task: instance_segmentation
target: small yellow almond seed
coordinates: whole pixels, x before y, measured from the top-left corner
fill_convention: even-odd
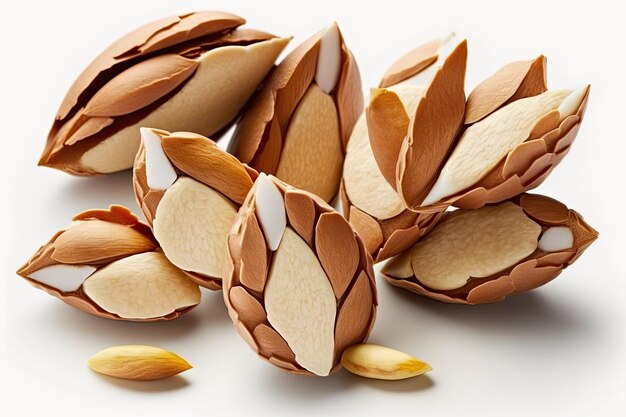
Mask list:
[[[417,376],[432,370],[431,366],[424,362],[410,355],[387,347],[371,344],[358,344],[350,347],[344,351],[341,362],[343,367],[350,372],[363,377],[375,379],[390,380],[396,380],[409,378]]]
[[[176,354],[157,347],[137,345],[127,345],[125,346],[116,346],[105,349],[97,353],[88,360],[88,365],[92,370],[105,375],[125,379],[142,381],[163,379],[177,374],[193,367],[190,364]]]

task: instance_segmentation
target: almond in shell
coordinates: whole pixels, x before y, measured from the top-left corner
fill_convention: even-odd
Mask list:
[[[174,319],[194,308],[200,301],[200,289],[185,274],[167,260],[147,225],[141,222],[125,207],[112,205],[108,210],[89,210],[75,216],[71,224],[57,233],[43,246],[16,272],[34,286],[43,290],[72,306],[92,314],[115,320],[140,321],[157,321]]]
[[[139,126],[155,126],[170,130],[191,130],[206,135],[215,135],[227,129],[268,72],[272,69],[274,62],[289,41],[258,30],[238,28],[246,22],[242,17],[223,12],[203,11],[160,19],[143,26],[122,37],[105,50],[82,72],[68,91],[57,113],[39,163],[77,175],[104,174],[131,168],[139,145]]]
[[[407,251],[391,259],[382,269],[383,276],[392,284],[440,301],[465,304],[481,304],[499,301],[510,295],[521,293],[542,286],[553,279],[576,260],[598,236],[597,232],[583,220],[579,214],[554,199],[534,194],[523,194],[510,200],[494,205],[487,205],[477,209],[461,209],[447,213],[434,229],[424,238]]]
[[[300,374],[326,376],[339,370],[342,352],[348,347],[366,340],[374,321],[377,302],[372,260],[359,237],[343,217],[315,195],[292,187],[273,177],[260,174],[239,212],[228,240],[228,256],[224,278],[224,298],[235,327],[241,335],[262,358],[287,371]]]

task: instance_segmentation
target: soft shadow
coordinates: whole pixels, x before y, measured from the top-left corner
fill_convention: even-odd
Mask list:
[[[48,328],[52,327],[65,334],[68,338],[75,337],[79,338],[90,337],[103,337],[112,345],[119,343],[124,344],[136,343],[141,344],[166,344],[170,341],[192,336],[195,332],[199,330],[202,323],[202,316],[194,310],[172,321],[150,322],[136,322],[120,321],[103,318],[86,313],[60,303],[50,303],[47,313],[37,318],[33,325]]]
[[[134,381],[111,377],[94,372],[92,373],[105,382],[125,390],[131,390],[139,392],[151,393],[155,393],[178,390],[186,387],[190,385],[190,382],[180,375],[176,375],[165,379],[152,381]]]
[[[59,189],[55,196],[57,200],[56,203],[62,207],[67,206],[68,200],[71,200],[74,207],[92,207],[105,208],[112,204],[119,204],[127,206],[134,211],[135,201],[133,187],[132,170],[127,170],[116,173],[107,175],[91,177],[80,177],[72,178],[63,185]]]
[[[479,330],[486,333],[513,333],[526,332],[549,337],[561,337],[565,335],[579,335],[584,333],[588,334],[595,331],[595,327],[583,311],[571,304],[558,303],[537,291],[509,297],[502,301],[496,303],[472,306],[443,303],[417,295],[400,288],[387,284],[387,289],[393,293],[392,295],[403,308],[418,310],[416,317],[422,317],[430,315],[462,326]],[[391,316],[386,321],[393,320]]]
[[[412,393],[428,389],[435,385],[434,381],[427,375],[421,375],[416,377],[402,380],[379,380],[363,378],[359,378],[363,384],[379,390],[398,393]]]

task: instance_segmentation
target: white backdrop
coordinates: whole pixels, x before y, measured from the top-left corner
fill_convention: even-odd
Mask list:
[[[624,241],[626,234],[623,218],[626,138],[624,134],[624,42],[626,34],[622,13],[606,1],[540,1],[508,2],[452,1],[411,2],[271,1],[41,1],[2,1],[1,6],[0,112],[2,123],[2,266],[3,304],[1,407],[3,415],[185,415],[472,415],[503,416],[565,415],[626,416],[626,359]],[[231,11],[248,18],[249,26],[295,37],[289,49],[331,21],[336,19],[361,68],[365,88],[375,85],[387,65],[410,47],[452,31],[469,37],[468,90],[505,63],[547,54],[551,88],[593,85],[586,119],[571,153],[539,190],[580,211],[602,236],[574,266],[544,288],[497,304],[475,307],[445,305],[393,288],[379,280],[380,308],[371,341],[406,350],[429,362],[435,368],[428,376],[400,382],[369,381],[342,372],[328,379],[291,376],[259,360],[233,330],[219,293],[204,292],[202,304],[189,315],[170,323],[140,324],[115,322],[82,313],[29,286],[13,272],[76,212],[117,202],[136,210],[129,172],[100,178],[73,178],[57,171],[35,167],[52,118],[69,85],[88,62],[113,40],[135,27],[159,17],[205,8]],[[156,383],[132,383],[99,376],[86,368],[85,359],[106,346],[132,343],[153,344],[174,350],[196,367],[180,377]]]

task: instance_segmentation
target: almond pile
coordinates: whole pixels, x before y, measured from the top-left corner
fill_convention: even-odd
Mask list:
[[[417,376],[432,369],[428,364],[398,350],[366,343],[376,317],[377,293],[374,264],[391,258],[382,268],[382,276],[391,284],[440,301],[465,304],[489,303],[542,286],[572,264],[599,235],[578,213],[549,197],[526,193],[543,182],[570,149],[583,118],[590,88],[548,90],[545,57],[507,64],[465,96],[467,42],[454,36],[421,45],[394,62],[371,93],[365,109],[359,68],[337,24],[331,24],[295,48],[277,66],[273,64],[291,39],[240,27],[246,20],[224,12],[197,12],[158,20],[129,33],[101,53],[72,84],[56,115],[40,163],[76,175],[104,174],[132,168],[135,196],[146,223],[120,205],[81,213],[43,245],[17,273],[31,284],[88,313],[115,320],[152,321],[175,319],[200,304],[201,287],[221,291],[235,329],[260,357],[280,368],[296,374],[329,376],[343,367],[363,377],[394,380]],[[109,376],[148,381],[174,375],[191,367],[181,357],[160,348],[130,345],[107,348],[88,361],[91,369]],[[235,123],[236,128],[225,152],[214,143]],[[340,199],[344,216],[332,207]]]

